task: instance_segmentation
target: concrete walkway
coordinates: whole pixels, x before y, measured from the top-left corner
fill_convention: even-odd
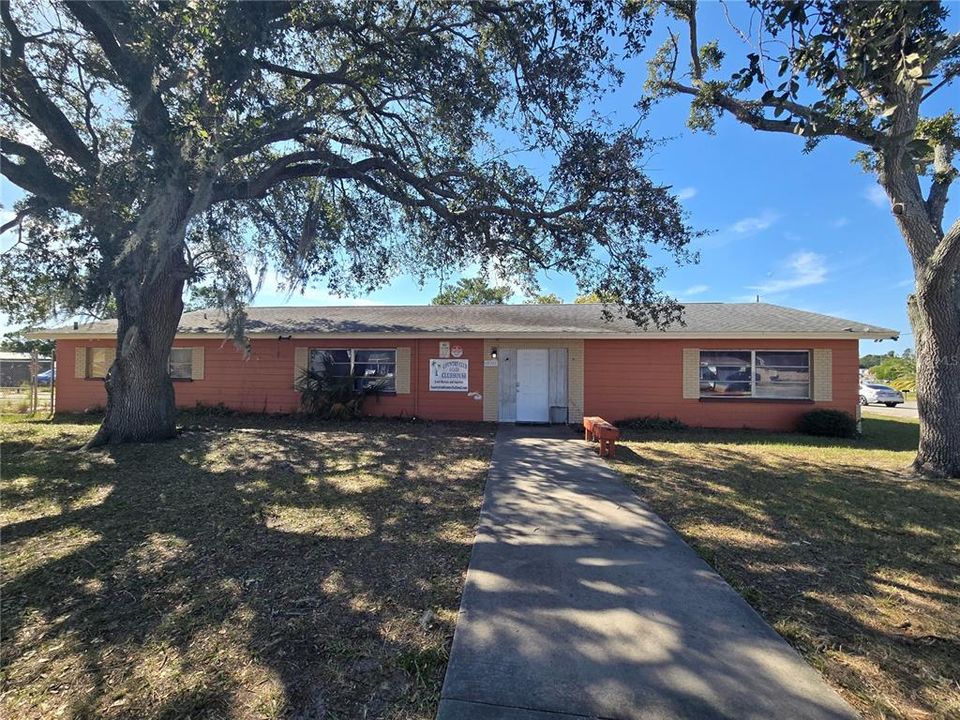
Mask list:
[[[438,716],[439,720],[562,720],[566,718],[731,718],[851,719],[857,716],[769,626],[659,518],[644,507],[613,471],[567,429],[504,426],[498,434],[479,529],[474,545]]]

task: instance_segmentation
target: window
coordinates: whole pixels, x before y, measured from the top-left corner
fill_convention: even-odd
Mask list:
[[[752,396],[751,370],[751,351],[701,351],[700,358],[700,397],[721,396]]]
[[[700,397],[743,397],[785,399],[810,399],[810,364],[808,351],[700,351]]]
[[[169,375],[173,379],[192,379],[193,348],[172,348],[170,352],[168,366]]]
[[[755,379],[754,396],[764,398],[808,399],[810,395],[810,376],[809,355],[807,351],[796,352],[770,351],[756,351],[755,356]]]
[[[382,392],[395,392],[396,349],[311,349],[309,368],[317,373],[324,370],[325,359],[329,358],[331,370],[336,377],[354,377],[355,388],[359,389],[382,383]]]
[[[86,377],[89,379],[101,379],[105,378],[115,358],[116,352],[114,348],[94,348],[87,348],[86,367]]]

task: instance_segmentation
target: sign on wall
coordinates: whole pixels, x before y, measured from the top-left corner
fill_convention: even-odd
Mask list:
[[[466,392],[468,388],[469,361],[465,359],[430,359],[429,391],[449,391]]]
[[[447,341],[440,341],[439,344],[439,358],[450,358],[450,343]]]
[[[463,354],[463,348],[459,345],[453,345],[450,349],[450,355],[454,358],[460,358]]]

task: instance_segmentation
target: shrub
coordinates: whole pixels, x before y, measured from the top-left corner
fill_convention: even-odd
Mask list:
[[[195,407],[191,409],[191,414],[214,417],[223,417],[236,415],[237,413],[222,402],[210,405],[197,400]]]
[[[818,436],[846,438],[856,437],[858,432],[856,419],[848,413],[839,410],[821,409],[805,413],[800,419],[798,429],[801,433]]]
[[[915,373],[909,373],[897,378],[890,382],[890,385],[901,392],[915,392],[916,386],[916,378]]]
[[[356,376],[336,376],[334,363],[329,356],[325,356],[321,370],[307,370],[302,373],[297,384],[301,397],[301,405],[304,411],[318,418],[342,420],[360,418],[363,414],[363,405],[366,398],[371,395],[379,395],[385,387],[385,381],[357,386]]]
[[[676,418],[663,418],[659,416],[645,416],[626,420],[617,423],[618,427],[635,431],[644,432],[669,431],[683,431],[689,429],[688,425]]]

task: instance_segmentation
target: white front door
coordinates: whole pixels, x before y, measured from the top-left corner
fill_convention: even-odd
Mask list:
[[[545,349],[519,349],[516,356],[517,385],[516,406],[516,421],[521,422],[549,422],[548,394],[549,370],[549,351]]]

